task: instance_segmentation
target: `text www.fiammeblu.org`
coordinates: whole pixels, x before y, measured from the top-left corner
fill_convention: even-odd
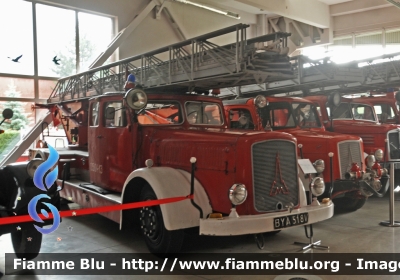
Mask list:
[[[284,261],[241,261],[234,258],[228,258],[224,261],[181,261],[177,258],[171,259],[165,258],[160,268],[157,261],[152,262],[135,259],[129,261],[124,259],[122,261],[122,269],[144,270],[146,273],[154,269],[156,270],[160,269],[160,273],[166,270],[171,272],[175,269],[184,270],[207,270],[211,271],[222,270],[298,270],[327,270],[331,272],[339,272],[339,261],[316,261],[310,262],[296,259],[292,260],[285,258]],[[170,267],[166,267],[168,260],[173,263]]]
[[[250,270],[307,270],[323,271],[334,273],[339,272],[340,266],[340,261],[314,261],[300,260],[296,258],[292,260],[285,258],[284,260],[270,261],[245,261],[237,260],[234,258],[226,258],[225,261],[182,261],[177,258],[170,259],[165,258],[160,268],[157,261],[154,262],[135,259],[130,260],[130,261],[123,259],[122,264],[122,269],[142,270],[146,272],[160,269],[159,272],[172,272],[176,269],[185,271],[190,270],[206,270],[210,271],[227,270],[231,271]],[[344,267],[350,267],[357,271],[363,270],[366,271],[371,271],[376,270],[384,272],[384,271],[393,273],[400,269],[400,261],[368,261],[358,257],[355,264],[350,262],[343,262]],[[166,266],[167,262],[172,262],[172,266]]]

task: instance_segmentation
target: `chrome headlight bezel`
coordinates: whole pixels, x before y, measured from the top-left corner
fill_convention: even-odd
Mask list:
[[[377,161],[381,161],[383,159],[384,155],[384,153],[382,149],[377,149],[374,154],[375,158]]]
[[[320,177],[314,177],[311,182],[310,185],[310,189],[313,195],[317,197],[321,195],[325,192],[325,185],[324,180]]]
[[[324,160],[320,159],[316,160],[313,164],[314,168],[316,169],[317,173],[322,173],[325,169],[325,164]]]
[[[374,164],[376,161],[376,159],[374,155],[368,155],[365,159],[365,163],[368,168],[371,168]]]
[[[269,103],[265,96],[259,95],[254,98],[254,104],[259,108],[263,108],[270,104]]]
[[[237,183],[231,186],[228,193],[228,197],[232,204],[236,206],[241,204],[246,200],[248,193],[246,188],[244,184]]]

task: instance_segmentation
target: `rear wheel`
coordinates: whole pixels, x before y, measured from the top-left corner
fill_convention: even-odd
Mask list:
[[[153,206],[151,207],[144,207],[140,210],[139,217],[139,223],[147,246],[150,252],[156,254],[163,254],[176,253],[180,251],[183,241],[184,234],[183,230],[176,230],[170,231],[165,228],[162,214],[160,206]],[[157,199],[156,195],[152,189],[149,185],[145,185],[141,192],[140,197],[140,201],[153,200]]]
[[[15,253],[18,258],[26,258],[26,260],[31,260],[38,256],[41,247],[42,241],[42,234],[35,229],[32,225],[30,227],[11,233],[11,237],[13,246]]]

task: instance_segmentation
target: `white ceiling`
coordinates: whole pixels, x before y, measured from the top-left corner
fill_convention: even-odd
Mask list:
[[[354,1],[352,0],[319,0],[319,1],[324,3],[328,5],[331,5],[340,3]]]

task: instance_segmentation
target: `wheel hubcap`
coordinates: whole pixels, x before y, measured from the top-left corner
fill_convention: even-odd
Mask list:
[[[148,238],[152,240],[156,239],[158,235],[158,230],[157,215],[156,210],[152,207],[143,207],[140,211],[140,222],[142,231],[144,235]]]

